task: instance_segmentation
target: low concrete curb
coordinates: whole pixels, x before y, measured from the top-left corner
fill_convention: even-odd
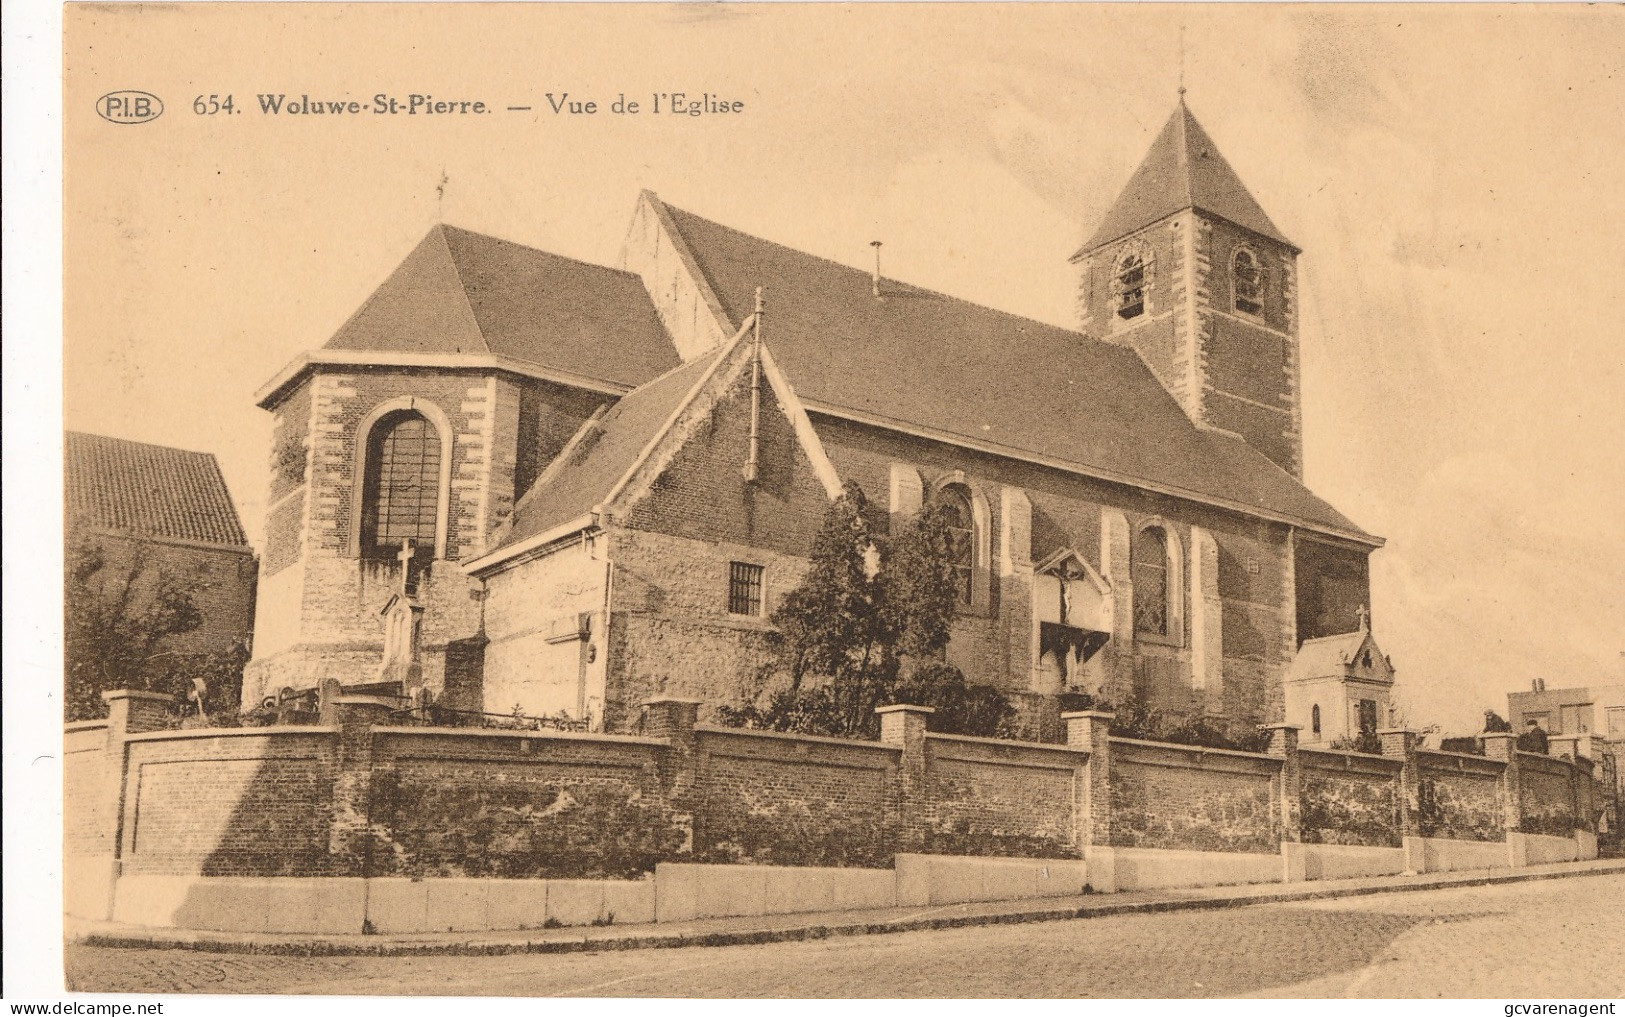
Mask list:
[[[926,910],[904,909],[707,920],[663,926],[650,925],[496,933],[401,936],[306,936],[205,932],[146,928],[106,923],[67,923],[68,941],[99,947],[181,949],[206,952],[298,956],[462,956],[600,951],[760,944],[852,936],[1192,910],[1213,910],[1253,905],[1625,873],[1625,859],[1538,866],[1516,871],[1496,870],[1413,877],[1390,877],[1290,885],[1214,887],[1180,893],[1150,892],[948,906]]]

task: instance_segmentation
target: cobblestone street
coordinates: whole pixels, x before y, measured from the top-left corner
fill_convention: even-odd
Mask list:
[[[1482,887],[1385,894],[1309,902],[1264,904],[1224,911],[1192,911],[750,946],[551,955],[299,958],[68,946],[67,979],[71,990],[146,993],[254,993],[740,997],[1205,997],[1256,996],[1367,997],[1621,997],[1625,989],[1625,875],[1605,875]]]

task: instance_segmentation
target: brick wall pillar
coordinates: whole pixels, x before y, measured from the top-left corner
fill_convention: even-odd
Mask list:
[[[1281,829],[1281,841],[1295,843],[1301,841],[1301,761],[1298,749],[1300,726],[1282,723],[1266,726],[1270,736],[1268,753],[1283,760],[1277,787],[1277,814]]]
[[[1480,736],[1484,744],[1486,758],[1503,761],[1506,765],[1501,778],[1500,796],[1503,813],[1503,829],[1508,834],[1516,833],[1521,829],[1522,806],[1522,781],[1514,732],[1485,732]]]
[[[108,706],[105,755],[100,770],[100,779],[105,781],[97,823],[110,834],[111,856],[88,877],[107,880],[105,917],[112,918],[114,886],[121,871],[126,821],[128,817],[127,740],[130,735],[166,729],[178,706],[177,698],[169,695],[136,690],[116,690],[103,693],[102,698]],[[87,875],[76,871],[70,878],[81,878]]]
[[[880,741],[884,744],[898,746],[902,750],[899,762],[900,787],[894,799],[896,806],[894,825],[896,850],[902,852],[922,852],[926,845],[925,829],[927,760],[926,738],[928,717],[935,712],[931,707],[899,704],[877,708],[881,724]]]
[[[683,832],[684,840],[678,851],[681,856],[692,853],[697,823],[704,821],[700,813],[701,803],[697,790],[701,765],[695,728],[701,700],[662,696],[644,701],[643,732],[644,736],[666,739],[671,747],[663,756],[661,776],[669,822]]]
[[[1074,837],[1087,862],[1089,884],[1099,892],[1115,892],[1115,864],[1111,843],[1112,819],[1110,784],[1111,754],[1109,730],[1115,714],[1099,711],[1081,711],[1062,714],[1069,746],[1088,751],[1088,758],[1075,778]]]
[[[1300,882],[1307,879],[1307,857],[1302,841],[1301,806],[1301,761],[1298,750],[1300,726],[1283,723],[1265,726],[1270,736],[1267,752],[1283,761],[1272,790],[1276,797],[1275,805],[1283,860],[1283,882]]]
[[[134,690],[117,690],[103,693],[101,698],[109,705],[108,734],[110,743],[116,740],[122,743],[126,735],[166,729],[175,712],[178,700],[171,695]]]
[[[1398,824],[1405,855],[1405,870],[1409,875],[1426,871],[1425,856],[1420,823],[1420,773],[1417,751],[1419,744],[1419,733],[1401,728],[1378,731],[1383,756],[1400,760],[1403,764],[1398,774],[1399,788]]]
[[[372,845],[374,761],[373,756],[373,726],[384,722],[393,707],[389,701],[363,696],[338,696],[330,699],[328,705],[338,739],[331,825],[329,832],[329,863],[332,875],[372,876]]]

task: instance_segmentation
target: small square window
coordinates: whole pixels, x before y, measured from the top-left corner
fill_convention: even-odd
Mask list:
[[[763,609],[763,588],[764,566],[741,562],[731,562],[728,598],[729,614],[755,616],[761,616]]]

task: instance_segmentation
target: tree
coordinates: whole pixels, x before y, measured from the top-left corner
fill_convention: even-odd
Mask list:
[[[65,562],[65,666],[64,711],[68,721],[105,716],[102,692],[123,688],[169,693],[185,700],[195,677],[203,677],[209,692],[208,710],[235,712],[246,649],[239,647],[224,653],[187,653],[164,648],[166,639],[196,630],[204,620],[195,602],[174,575],[156,564],[149,550],[140,541],[107,542],[78,529],[70,538]]]
[[[786,688],[770,696],[766,706],[725,707],[719,711],[725,723],[843,737],[873,737],[878,731],[877,707],[903,701],[940,709],[932,724],[939,729],[992,735],[1012,711],[1004,698],[988,686],[968,686],[962,673],[941,659],[949,641],[956,600],[950,551],[952,537],[943,508],[928,504],[881,548],[868,521],[868,504],[859,486],[850,481],[826,514],[815,543],[810,567],[802,582],[786,596],[771,618],[777,630],[773,671],[787,678]]]

